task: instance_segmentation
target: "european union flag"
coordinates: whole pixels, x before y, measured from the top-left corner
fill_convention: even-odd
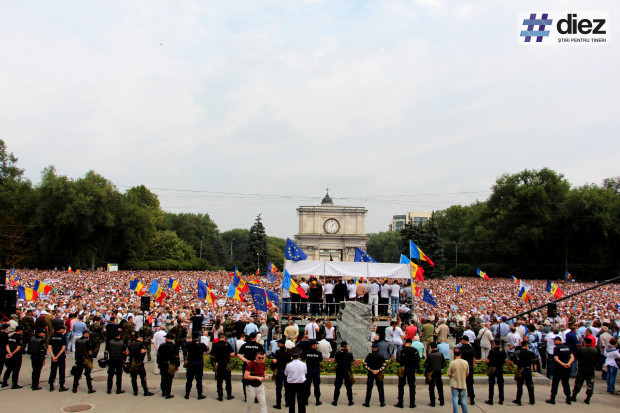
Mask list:
[[[354,262],[376,262],[376,260],[369,255],[369,254],[357,247],[356,246]]]
[[[262,288],[256,287],[253,285],[249,285],[249,290],[254,302],[254,306],[257,311],[268,311],[266,291]]]
[[[198,282],[198,298],[205,299],[206,299],[207,295],[207,289],[206,285],[203,281],[199,279]]]
[[[278,294],[272,291],[267,290],[267,296],[270,302],[273,302],[278,308],[279,306],[279,298]]]
[[[430,292],[426,289],[424,290],[423,301],[435,307],[437,307],[437,304],[434,298]]]
[[[287,237],[287,243],[285,253],[285,258],[290,260],[297,261],[303,260],[307,259],[307,254],[300,248],[291,240]]]

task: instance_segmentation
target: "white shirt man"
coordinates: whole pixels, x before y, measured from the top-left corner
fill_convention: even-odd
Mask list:
[[[330,283],[328,283],[323,287],[324,289],[325,295],[333,295],[334,284]]]
[[[307,335],[309,340],[316,340],[317,331],[316,331],[319,327],[317,323],[313,321],[311,323],[307,324],[305,329],[304,331]]]
[[[318,346],[317,348],[318,350],[322,355],[324,359],[329,358],[330,355],[332,350],[331,345],[327,340],[328,339],[323,339],[318,342]]]
[[[348,297],[350,301],[352,300],[354,301],[356,297],[356,294],[357,290],[356,285],[352,282],[347,285],[348,293]]]
[[[472,328],[469,328],[463,332],[463,336],[467,336],[469,340],[470,343],[474,343],[476,337],[475,333],[470,329]]]
[[[374,316],[378,316],[378,312],[379,294],[381,289],[379,285],[377,284],[375,280],[373,280],[371,284],[368,286],[369,298],[369,304],[373,308],[373,312]]]

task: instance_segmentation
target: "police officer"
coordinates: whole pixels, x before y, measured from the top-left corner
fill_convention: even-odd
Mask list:
[[[530,405],[535,405],[535,397],[532,379],[532,366],[536,361],[536,355],[528,349],[529,343],[523,339],[521,349],[516,356],[516,364],[518,369],[521,369],[522,373],[521,378],[517,380],[517,391],[516,398],[513,402],[514,404],[521,405],[521,399],[523,392],[523,384],[527,387]]]
[[[295,413],[295,403],[297,402],[299,413],[305,413],[306,409],[306,394],[305,379],[307,371],[307,366],[299,359],[302,352],[299,347],[295,347],[289,350],[289,353],[292,358],[292,362],[288,363],[285,369],[285,373],[287,380],[287,395],[288,399],[289,413]]]
[[[466,378],[467,394],[471,405],[475,405],[474,379],[473,374],[474,376],[475,350],[471,344],[468,336],[464,334],[462,337],[460,346],[458,346],[461,350],[462,359],[468,362],[469,366],[469,372]]]
[[[370,407],[369,402],[370,402],[373,385],[376,383],[379,395],[380,404],[381,408],[385,406],[385,402],[383,382],[381,375],[386,366],[386,360],[377,352],[378,348],[377,342],[371,345],[372,351],[366,357],[364,361],[364,367],[367,371],[367,385],[365,401],[362,405],[365,407]]]
[[[105,355],[108,360],[108,370],[107,389],[107,393],[111,394],[113,384],[114,376],[116,376],[116,393],[121,394],[125,392],[122,388],[122,382],[123,364],[127,353],[127,347],[121,337],[121,329],[117,328],[114,338],[107,343],[105,350]]]
[[[1,377],[5,366],[7,351],[6,353],[6,348],[8,341],[9,336],[8,335],[8,330],[11,325],[7,323],[3,323],[0,327],[0,377]]]
[[[31,387],[33,391],[40,390],[39,382],[42,368],[45,363],[45,355],[47,351],[47,346],[45,338],[45,329],[39,329],[35,331],[35,336],[30,339],[28,346],[28,351],[31,357],[32,371],[32,376],[31,374],[32,382]]]
[[[19,389],[24,387],[18,384],[18,380],[22,362],[22,337],[23,327],[20,325],[16,325],[13,335],[8,338],[7,343],[8,350],[6,356],[6,371],[3,378],[2,388],[8,387],[8,379],[12,376],[12,389]]]
[[[352,389],[352,384],[350,380],[351,374],[351,366],[354,359],[348,348],[348,343],[345,341],[341,341],[341,351],[335,353],[335,359],[336,365],[335,372],[336,376],[334,386],[334,394],[332,404],[333,406],[337,406],[341,387],[344,382],[347,392],[348,404],[349,406],[354,405]]]
[[[138,396],[138,390],[137,377],[140,376],[141,384],[144,392],[144,396],[151,396],[155,394],[149,391],[146,378],[146,373],[144,365],[144,359],[147,352],[144,345],[142,336],[136,336],[135,331],[132,335],[133,342],[128,347],[130,366],[130,371],[132,387],[134,396]]]
[[[186,374],[187,379],[186,386],[185,399],[189,399],[189,395],[192,387],[192,383],[195,377],[196,383],[196,387],[198,394],[198,400],[206,398],[203,393],[203,388],[202,381],[204,366],[204,354],[208,353],[209,349],[205,344],[200,342],[201,331],[192,331],[192,341],[187,346],[187,352],[188,362]]]
[[[167,340],[158,348],[157,361],[160,371],[162,396],[169,400],[175,396],[170,393],[174,374],[169,374],[169,369],[171,366],[177,370],[180,364],[179,352],[179,348],[175,343],[175,335],[171,333],[167,333],[165,339]]]
[[[50,375],[48,381],[50,387],[50,391],[54,391],[54,383],[58,373],[60,387],[58,391],[63,392],[69,390],[69,389],[65,387],[66,353],[66,347],[65,326],[60,324],[50,338],[49,345],[47,349],[51,359]]]
[[[499,400],[498,403],[502,406],[504,399],[504,383],[503,370],[504,364],[509,361],[505,352],[501,347],[501,340],[495,338],[493,346],[488,355],[487,366],[495,368],[494,373],[490,375],[488,380],[489,384],[489,398],[484,402],[489,405],[493,405],[494,391],[495,383],[497,380]]]
[[[284,337],[277,341],[278,349],[274,354],[274,359],[272,362],[272,369],[276,377],[276,404],[272,407],[276,409],[281,409],[282,393],[283,387],[285,388],[286,380],[285,369],[287,364],[292,360],[285,346],[286,340]],[[288,407],[287,399],[285,394],[285,407]]]
[[[546,399],[546,403],[555,404],[555,399],[558,389],[560,381],[561,381],[567,404],[571,405],[571,394],[569,380],[571,370],[571,366],[574,361],[574,356],[569,346],[561,342],[561,337],[557,336],[554,340],[554,350],[553,354],[554,360],[554,367],[551,388],[551,392],[550,399]]]
[[[442,379],[442,370],[446,363],[445,359],[441,352],[438,351],[436,342],[431,342],[429,345],[430,351],[425,362],[425,371],[427,375],[431,373],[431,380],[429,384],[429,395],[430,401],[429,406],[434,407],[435,405],[435,387],[437,390],[440,406],[443,406],[445,401],[444,397]]]
[[[320,400],[320,369],[323,358],[321,353],[317,351],[317,344],[316,340],[311,340],[309,344],[311,346],[305,354],[304,360],[307,366],[306,383],[306,404],[307,406],[310,395],[312,384],[314,384],[314,394],[317,407],[323,403]]]
[[[97,391],[93,389],[91,374],[93,358],[92,342],[90,340],[91,332],[88,330],[84,330],[81,337],[76,340],[74,358],[75,356],[74,376],[72,392],[76,394],[79,385],[79,381],[83,373],[85,374],[89,394],[95,393]]]
[[[238,353],[238,357],[243,361],[242,370],[245,372],[247,365],[254,360],[258,351],[262,350],[262,346],[256,342],[256,333],[254,332],[247,336],[248,341],[241,346]],[[244,399],[246,394],[245,385],[245,380],[244,383]]]
[[[218,336],[218,342],[213,345],[211,351],[211,361],[213,366],[217,365],[215,371],[216,375],[218,400],[223,402],[223,383],[225,380],[226,384],[227,400],[235,399],[232,394],[231,373],[227,367],[230,361],[231,357],[234,357],[234,351],[230,344],[226,340],[227,337],[225,333],[220,333]]]
[[[398,402],[394,406],[399,408],[403,408],[404,388],[406,383],[409,385],[410,408],[416,408],[415,399],[416,390],[415,383],[415,371],[419,368],[420,358],[418,350],[412,346],[412,341],[410,338],[405,341],[405,345],[397,356],[397,361],[404,369],[402,377],[399,377],[398,388]]]

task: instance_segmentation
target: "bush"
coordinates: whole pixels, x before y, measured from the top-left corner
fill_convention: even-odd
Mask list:
[[[335,370],[336,364],[334,359],[330,358],[323,360],[321,364],[321,374],[331,375],[335,374]],[[386,368],[383,374],[390,375],[397,375],[397,370],[399,365],[393,357],[386,362]],[[474,368],[474,375],[485,375],[488,366],[485,360],[475,361]],[[363,360],[354,360],[352,364],[352,371],[354,375],[365,375],[366,371],[363,366]],[[509,361],[504,367],[504,375],[514,375],[516,369],[516,365]],[[233,371],[241,372],[243,362],[237,357],[233,357],[231,361],[233,365]],[[211,357],[205,355],[205,370],[212,370]],[[422,360],[416,374],[421,376],[425,374],[424,360]],[[271,361],[269,358],[266,362],[266,371],[272,374],[271,365]],[[447,374],[449,363],[442,369],[442,375]]]

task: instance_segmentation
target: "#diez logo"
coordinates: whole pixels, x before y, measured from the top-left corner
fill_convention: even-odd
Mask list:
[[[550,45],[555,44],[607,44],[610,39],[610,29],[609,14],[605,12],[591,11],[548,11],[544,12],[523,12],[518,15],[519,33],[518,40],[520,44]]]

